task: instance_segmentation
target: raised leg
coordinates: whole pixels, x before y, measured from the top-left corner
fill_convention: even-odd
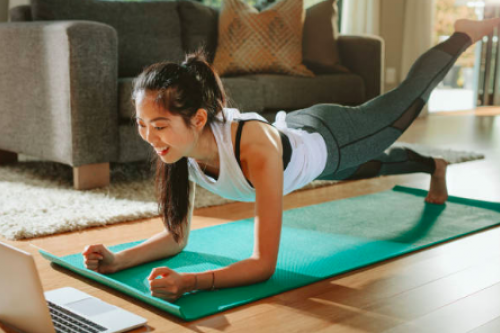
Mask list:
[[[346,170],[358,167],[363,164],[376,158],[391,146],[403,133],[417,117],[437,84],[441,81],[460,55],[471,45],[472,41],[466,33],[456,32],[449,39],[435,46],[420,56],[413,65],[405,80],[398,87],[359,106],[352,107],[330,104],[318,104],[306,109],[295,111],[286,117],[288,127],[297,128],[309,127],[316,130],[325,138],[329,152],[325,169],[321,176],[342,173]]]
[[[413,173],[420,172],[427,173],[432,175],[436,169],[435,160],[431,157],[423,156],[410,149],[402,147],[392,147],[377,157],[358,166],[346,169],[321,178],[329,180],[351,180],[364,179],[387,175],[392,175]]]
[[[95,164],[85,165],[78,167],[73,167],[73,182],[75,190],[88,190],[96,188],[108,186],[110,182],[110,167],[109,163],[101,163],[99,164]]]
[[[16,153],[11,152],[3,150],[0,150],[0,165],[6,164],[15,163],[18,161],[18,154]]]

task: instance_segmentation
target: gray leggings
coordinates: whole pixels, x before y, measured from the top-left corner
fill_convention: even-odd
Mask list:
[[[420,155],[408,149],[399,147],[390,147],[413,122],[427,102],[432,91],[443,78],[463,51],[471,45],[470,37],[463,33],[454,33],[450,38],[422,54],[413,65],[405,80],[396,88],[361,105],[352,107],[335,104],[318,104],[308,108],[291,112],[286,116],[287,127],[300,128],[310,132],[318,132],[325,140],[328,152],[326,167],[318,179],[339,180],[369,178],[374,176],[420,172],[433,173],[435,168],[434,159]]]

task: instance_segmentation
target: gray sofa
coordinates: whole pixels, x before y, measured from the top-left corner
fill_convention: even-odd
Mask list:
[[[212,55],[215,50],[217,33],[217,10],[189,1],[147,2],[113,2],[101,1],[97,11],[87,5],[92,1],[82,1],[81,8],[59,6],[56,0],[32,0],[31,6],[19,6],[11,10],[11,22],[0,24],[0,39],[5,47],[0,50],[0,163],[16,160],[17,153],[70,165],[74,171],[74,188],[87,189],[109,184],[109,162],[123,163],[148,159],[150,155],[150,147],[140,139],[132,122],[133,110],[130,98],[132,80],[146,65],[160,61],[182,61],[185,52],[203,41]],[[383,69],[383,42],[379,37],[340,36],[337,43],[343,64],[351,73],[318,73],[312,78],[298,77],[273,74],[243,75],[222,78],[231,106],[246,111],[260,112],[270,120],[277,111],[299,109],[318,103],[336,103],[348,105],[357,105],[380,94]],[[117,14],[116,6],[122,6]]]

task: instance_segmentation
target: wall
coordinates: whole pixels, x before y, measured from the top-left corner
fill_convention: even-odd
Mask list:
[[[9,2],[9,8],[12,8],[21,5],[28,5],[30,4],[30,0],[8,0]]]
[[[0,23],[2,22],[6,22],[8,18],[8,12],[9,0],[0,0]]]
[[[405,5],[406,1],[404,0],[381,0],[380,19],[380,35],[385,41],[385,68],[387,69],[394,68],[396,72],[394,72],[396,81],[393,83],[388,83],[386,82],[385,87],[386,92],[396,87],[399,82],[401,67],[401,50],[403,43],[403,34]],[[386,81],[388,77],[386,74]]]

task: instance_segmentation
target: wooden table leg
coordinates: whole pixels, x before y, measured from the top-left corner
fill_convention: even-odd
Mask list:
[[[18,154],[16,153],[11,152],[3,150],[0,150],[0,165],[4,164],[15,163],[18,161]]]
[[[73,182],[75,190],[88,190],[96,188],[108,186],[110,182],[110,163],[101,163],[99,164],[91,164],[73,168]]]

